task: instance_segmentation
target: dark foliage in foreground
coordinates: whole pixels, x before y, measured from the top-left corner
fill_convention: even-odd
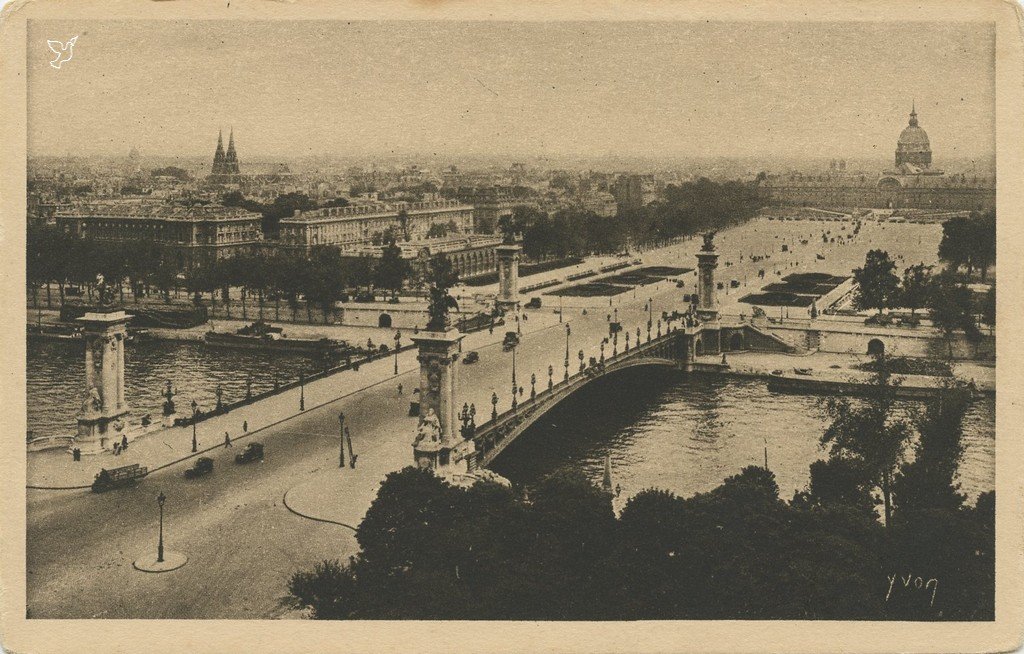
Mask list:
[[[430,473],[410,468],[389,475],[356,534],[362,551],[345,565],[331,560],[293,576],[288,588],[295,605],[308,607],[317,619],[529,619],[552,620],[637,619],[860,619],[961,620],[992,619],[994,590],[994,495],[981,495],[975,509],[962,506],[899,508],[888,534],[877,519],[864,472],[837,459],[813,467],[810,489],[787,502],[780,499],[773,473],[750,466],[712,491],[684,499],[662,490],[646,490],[631,498],[617,518],[609,496],[580,476],[558,475],[547,479],[526,498],[513,490],[493,484],[478,484],[468,490],[452,487]]]

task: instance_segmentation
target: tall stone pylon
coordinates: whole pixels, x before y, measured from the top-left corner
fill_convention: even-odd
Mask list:
[[[496,247],[498,271],[498,289],[496,297],[496,307],[502,314],[509,313],[516,313],[519,307],[518,282],[521,246],[514,244],[503,244]]]
[[[78,449],[84,454],[96,454],[112,447],[114,442],[121,440],[125,429],[124,416],[130,411],[125,397],[124,352],[127,332],[126,326],[131,317],[122,310],[105,312],[89,312],[76,320],[84,326],[86,394],[78,419],[78,431],[71,446]]]
[[[704,235],[704,242],[701,250],[697,253],[698,265],[698,295],[697,318],[703,322],[716,322],[719,317],[715,271],[718,265],[719,254],[715,249],[713,241],[714,231]]]
[[[422,331],[412,339],[418,349],[418,360],[420,364],[419,403],[420,421],[413,446],[415,463],[419,468],[428,468],[440,472],[459,467],[464,471],[466,467],[462,454],[464,448],[458,426],[456,411],[456,397],[458,374],[457,362],[461,351],[461,341],[464,335],[454,328],[443,332]]]

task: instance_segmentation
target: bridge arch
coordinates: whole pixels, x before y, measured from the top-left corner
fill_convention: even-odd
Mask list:
[[[739,333],[733,333],[729,340],[729,350],[735,351],[742,350],[744,345],[743,340],[743,336]]]
[[[392,327],[393,320],[391,315],[387,313],[381,313],[378,319],[378,327],[384,328],[388,328]]]
[[[542,417],[572,395],[594,382],[633,368],[655,366],[665,368],[679,368],[679,363],[676,359],[653,354],[636,356],[607,364],[603,372],[597,373],[589,373],[571,378],[568,384],[558,384],[550,393],[546,390],[538,394],[535,401],[529,400],[520,403],[516,412],[509,411],[499,416],[497,423],[487,423],[481,426],[474,439],[477,444],[475,467],[487,467],[514,440]]]

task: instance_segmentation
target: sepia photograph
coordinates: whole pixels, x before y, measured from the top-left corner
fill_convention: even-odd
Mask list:
[[[28,621],[283,620],[301,624],[371,621],[472,621],[641,624],[656,621],[840,621],[995,624],[997,617],[997,400],[1011,402],[1016,388],[997,384],[997,297],[1018,292],[1019,262],[998,258],[1021,206],[1004,204],[1004,175],[1020,181],[1019,157],[997,169],[998,73],[1007,5],[978,3],[972,18],[790,18],[648,19],[615,4],[616,18],[363,17],[272,20],[228,4],[207,15],[121,16],[114,12],[22,18],[24,152],[4,170],[17,170],[19,211],[3,218],[12,303],[5,328],[19,344],[5,364],[19,375],[7,448],[23,485],[14,503],[24,587],[19,620]],[[1020,483],[1003,476],[1005,509],[1020,513]],[[1019,572],[1020,540],[999,545],[1000,560]]]

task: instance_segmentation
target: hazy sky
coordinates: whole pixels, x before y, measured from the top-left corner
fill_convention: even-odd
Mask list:
[[[172,21],[89,22],[35,21],[29,26],[29,154],[124,153],[134,144],[145,154],[204,155],[213,152],[218,128],[233,126],[240,159],[310,154],[361,155],[404,153],[543,155],[736,156],[748,155],[890,157],[914,99],[937,158],[991,156],[994,151],[994,34],[989,24],[889,23],[690,23],[278,22]],[[78,33],[73,59],[57,70],[50,67],[46,39],[64,40]]]

